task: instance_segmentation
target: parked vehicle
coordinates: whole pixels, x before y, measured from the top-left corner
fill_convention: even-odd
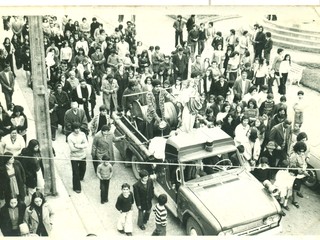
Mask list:
[[[319,187],[320,179],[320,159],[315,156],[312,153],[311,155],[308,164],[307,171],[309,175],[309,176],[304,179],[304,184],[310,188],[313,189],[317,189],[315,188]]]
[[[244,161],[240,158],[232,138],[219,128],[199,128],[190,133],[181,133],[169,137],[165,142],[165,157],[164,162],[158,163],[155,169],[155,195],[166,193],[168,198],[167,208],[184,224],[188,235],[251,235],[269,231],[280,231],[281,213],[281,207],[277,201],[257,179],[246,170]],[[116,128],[115,135],[126,135],[126,140],[115,144],[122,157],[127,160],[131,159],[133,172],[137,179],[140,169],[147,168],[152,160],[152,156],[148,149],[148,140],[127,117],[114,113],[113,117]]]

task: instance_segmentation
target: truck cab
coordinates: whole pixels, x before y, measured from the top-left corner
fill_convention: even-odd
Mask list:
[[[184,225],[188,235],[252,235],[268,231],[280,230],[281,214],[281,208],[278,202],[250,172],[245,168],[245,162],[239,154],[232,138],[219,128],[199,128],[187,133],[181,132],[168,137],[165,143],[165,157],[162,162],[157,164],[154,181],[156,196],[165,193],[168,197],[168,202],[166,206]],[[128,151],[133,161],[134,172],[146,167],[151,155],[145,143],[137,143],[137,137],[131,138],[132,131],[125,129],[127,124],[124,116],[115,119],[116,129],[116,134],[127,134],[127,141],[121,146],[117,146],[123,156],[128,158]]]

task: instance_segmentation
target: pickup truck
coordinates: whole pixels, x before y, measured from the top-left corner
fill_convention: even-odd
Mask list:
[[[262,233],[280,232],[281,208],[278,202],[256,178],[245,168],[245,164],[239,154],[232,138],[219,128],[198,128],[188,133],[180,133],[167,137],[165,144],[165,160],[157,164],[154,181],[156,197],[164,192],[168,197],[167,207],[175,217],[179,218],[185,227],[187,235],[252,235]],[[112,116],[114,121],[116,135],[125,135],[127,140],[115,143],[123,159],[131,162],[133,172],[136,178],[139,178],[139,171],[143,168],[150,166],[151,154],[148,149],[149,140],[140,132],[136,124],[132,123],[126,116],[114,113]]]

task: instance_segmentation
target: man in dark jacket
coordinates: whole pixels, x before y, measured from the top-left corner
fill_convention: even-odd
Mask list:
[[[152,206],[152,200],[154,196],[154,190],[153,181],[149,178],[147,170],[141,170],[139,174],[139,175],[141,179],[133,185],[134,195],[135,202],[138,209],[138,225],[141,230],[145,230],[145,225],[149,219],[150,214]]]
[[[273,40],[271,38],[271,34],[270,32],[266,32],[265,37],[266,35],[266,41],[264,47],[264,58],[268,61],[270,61],[270,54],[273,47]]]
[[[259,26],[259,29],[254,40],[254,46],[255,54],[254,58],[262,58],[262,52],[265,46],[266,41],[266,37],[264,33],[263,32],[263,26]]]
[[[183,48],[179,48],[178,53],[174,55],[173,54],[172,61],[174,72],[174,79],[176,79],[179,77],[183,80],[187,79],[188,69],[188,61],[189,63],[188,57],[184,54],[183,53]]]

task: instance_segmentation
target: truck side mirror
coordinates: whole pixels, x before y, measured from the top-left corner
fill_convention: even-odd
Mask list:
[[[181,172],[179,166],[176,170],[176,178],[177,182],[181,183]]]

